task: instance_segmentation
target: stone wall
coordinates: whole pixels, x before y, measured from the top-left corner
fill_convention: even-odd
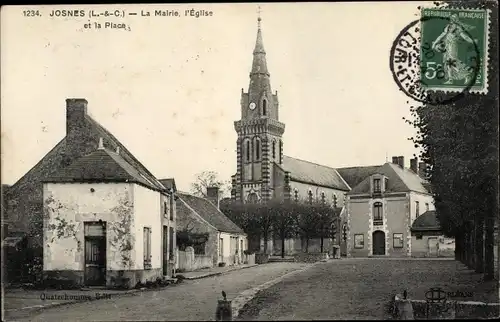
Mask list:
[[[204,268],[209,268],[213,267],[213,259],[211,255],[195,255],[193,247],[186,247],[186,251],[178,251],[178,264],[177,269],[180,270],[187,271],[185,272],[198,270]]]

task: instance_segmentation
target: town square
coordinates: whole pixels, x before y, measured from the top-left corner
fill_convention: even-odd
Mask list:
[[[403,2],[339,3],[248,3],[78,6],[2,7],[2,319],[8,321],[112,321],[129,320],[170,321],[405,319],[491,319],[499,317],[498,196],[498,16],[496,3]],[[369,19],[376,12],[381,20]]]

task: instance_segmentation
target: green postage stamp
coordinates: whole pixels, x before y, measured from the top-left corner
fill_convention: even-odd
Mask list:
[[[421,46],[420,50],[421,74],[420,72],[422,87],[428,90],[451,92],[461,92],[468,90],[473,93],[486,93],[487,89],[489,18],[489,12],[485,9],[478,9],[424,8],[421,11]]]

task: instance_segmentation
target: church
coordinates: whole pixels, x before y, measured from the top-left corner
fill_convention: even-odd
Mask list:
[[[267,65],[261,27],[261,19],[259,16],[257,35],[254,51],[249,85],[247,93],[242,88],[241,97],[241,119],[234,122],[234,127],[237,134],[237,169],[236,174],[232,176],[232,200],[247,203],[266,202],[273,199],[283,200],[310,201],[321,201],[336,207],[343,207],[345,195],[351,189],[336,169],[284,155],[283,135],[285,130],[285,124],[279,121],[279,103],[277,90],[273,93],[271,86],[270,75]]]
[[[248,91],[241,91],[241,119],[233,123],[237,136],[237,171],[232,177],[231,199],[236,202],[247,203],[265,203],[272,200],[315,203],[321,202],[331,206],[338,212],[341,222],[336,241],[342,255],[350,257],[383,256],[399,257],[412,256],[412,224],[421,213],[419,205],[424,205],[427,212],[435,217],[432,192],[426,178],[427,165],[416,158],[411,159],[409,168],[405,167],[404,156],[394,156],[391,162],[386,161],[376,165],[334,168],[291,157],[284,154],[284,140],[285,124],[280,121],[278,93],[272,91],[261,29],[261,18],[259,17]],[[302,242],[295,238],[285,241],[285,253],[292,255],[303,250]],[[268,244],[274,253],[280,253],[280,246],[275,237]],[[310,251],[319,252],[319,243],[314,240]],[[330,250],[333,240],[325,240],[324,249]],[[420,253],[430,254],[429,249],[422,249]]]

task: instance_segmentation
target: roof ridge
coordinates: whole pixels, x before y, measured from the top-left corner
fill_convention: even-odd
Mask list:
[[[337,170],[352,169],[361,168],[376,167],[380,167],[384,165],[385,164],[380,164],[382,165],[370,165],[362,166],[364,165],[359,166],[345,167],[340,167],[336,168]]]
[[[297,158],[285,155],[283,156],[286,157],[300,161],[312,164],[323,167],[329,168],[334,170],[337,169],[331,166],[324,165],[314,162],[312,162],[310,161]]]

